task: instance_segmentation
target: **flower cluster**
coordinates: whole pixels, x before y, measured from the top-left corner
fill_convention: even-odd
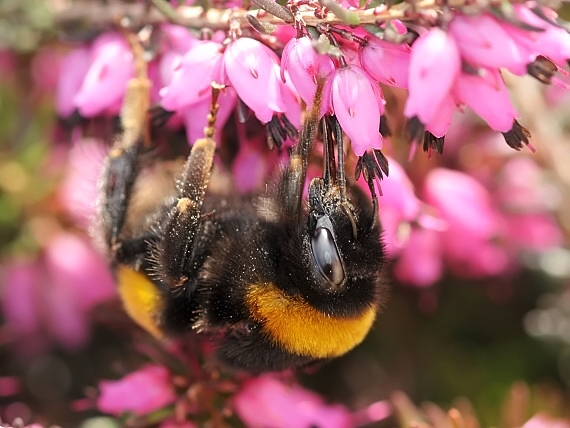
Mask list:
[[[520,76],[527,73],[546,83],[554,82],[565,85],[553,75],[563,67],[570,56],[570,35],[555,22],[556,17],[553,11],[543,6],[529,2],[514,5],[508,10],[467,14],[460,9],[450,11],[411,32],[402,22],[395,20],[371,33],[361,28],[320,24],[315,27],[305,26],[302,20],[295,22],[295,32],[287,31],[292,27],[280,26],[271,37],[255,35],[244,28],[215,33],[208,39],[199,39],[184,27],[164,23],[154,30],[154,58],[149,64],[149,75],[153,84],[153,102],[160,107],[156,116],[177,115],[171,123],[184,123],[190,145],[200,137],[206,124],[213,82],[226,87],[219,100],[217,127],[221,129],[235,109],[242,120],[247,120],[249,109],[262,124],[267,124],[270,141],[278,146],[293,139],[300,125],[301,103],[312,105],[318,79],[326,81],[321,114],[334,114],[351,142],[354,153],[361,157],[367,150],[381,149],[383,138],[390,134],[384,116],[386,101],[381,86],[409,89],[409,94],[404,108],[410,139],[424,144],[424,150],[443,151],[443,138],[449,129],[453,113],[464,105],[471,108],[495,130],[503,133],[508,144],[518,150],[528,142],[528,132],[517,122],[518,114],[511,102],[502,75],[503,69]],[[128,79],[133,76],[135,66],[128,44],[121,34],[113,32],[100,35],[90,45],[75,48],[66,59],[61,73],[57,101],[58,112],[66,118],[75,112],[84,117],[117,113]]]

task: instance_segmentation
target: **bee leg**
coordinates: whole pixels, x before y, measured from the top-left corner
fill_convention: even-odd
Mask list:
[[[178,288],[187,282],[189,274],[194,242],[201,222],[203,218],[201,211],[205,194],[210,178],[215,151],[215,141],[210,138],[204,138],[196,141],[193,147],[183,170],[182,176],[177,184],[178,192],[178,199],[175,205],[171,210],[168,219],[163,227],[162,239],[158,244],[156,255],[156,267],[162,279],[173,288]]]
[[[121,112],[121,125],[123,132],[115,141],[108,155],[105,167],[102,176],[102,188],[103,198],[100,204],[105,243],[110,251],[111,260],[115,265],[117,261],[117,253],[122,245],[120,236],[124,226],[134,185],[141,168],[140,157],[144,147],[149,145],[148,117],[151,83],[148,78],[146,64],[144,60],[144,52],[136,35],[128,33],[127,37],[132,49],[136,64],[136,76],[128,82]]]
[[[301,212],[303,188],[305,182],[309,156],[318,130],[320,119],[320,112],[322,103],[324,80],[320,80],[317,85],[317,89],[311,110],[307,114],[304,120],[297,145],[292,153],[289,165],[280,184],[278,191],[278,196],[279,200],[283,201],[283,209],[282,214],[285,219],[290,219],[297,218]]]

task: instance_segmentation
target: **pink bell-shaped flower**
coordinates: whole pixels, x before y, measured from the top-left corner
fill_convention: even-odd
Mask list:
[[[362,66],[370,76],[382,83],[392,86],[406,88],[408,87],[408,77],[410,64],[411,48],[405,44],[399,44],[387,42],[376,37],[369,37],[366,44],[359,52],[359,56]]]
[[[439,27],[435,27],[420,36],[413,46],[410,62],[409,86],[409,94],[404,111],[405,116],[409,118],[416,117],[424,124],[430,123],[438,111],[442,102],[448,95],[460,70],[461,62],[458,48],[453,37]]]
[[[443,272],[443,263],[441,251],[441,233],[433,230],[421,228],[413,228],[405,247],[401,251],[395,266],[394,272],[397,278],[402,281],[416,286],[423,287],[430,286],[439,280]]]
[[[221,82],[221,70],[222,60],[221,45],[210,41],[206,41],[195,46],[186,53],[182,58],[179,66],[173,73],[171,82],[164,88],[160,91],[162,107],[169,111],[177,111],[194,104],[211,98],[211,85],[212,81]]]
[[[319,426],[333,428],[346,428],[351,426],[351,416],[347,409],[340,405],[328,405],[316,394],[297,385],[288,385],[271,375],[263,375],[251,379],[244,383],[242,387],[234,397],[234,401],[236,412],[247,426],[252,428],[271,427],[300,427]]]
[[[380,118],[384,111],[384,101],[382,93],[379,88],[359,66],[350,65],[336,70],[332,77],[331,96],[331,103],[335,114],[342,128],[351,140],[353,150],[357,156],[361,156],[369,149],[382,149],[382,137],[379,131]]]
[[[118,416],[125,413],[133,413],[138,416],[143,416],[167,406],[177,400],[173,389],[171,377],[166,368],[162,366],[149,364],[135,371],[116,381],[103,381],[99,383],[100,395],[97,402],[97,408],[102,412]]]
[[[312,104],[317,86],[317,79],[320,77],[328,77],[334,70],[334,65],[330,57],[317,53],[313,47],[309,37],[292,38],[284,48],[282,56],[281,67],[281,77],[284,82],[286,78],[285,72],[287,72],[293,85],[309,109]]]
[[[134,64],[132,54],[128,44],[122,36],[117,33],[104,33],[95,40],[91,49],[91,64],[79,92],[75,95],[74,103],[83,117],[93,117],[105,112],[109,108],[114,109],[110,113],[117,114],[124,94],[127,83],[134,75]]]
[[[501,75],[500,71],[495,69],[481,69],[478,75],[461,72],[456,80],[455,93],[458,99],[470,107],[482,118],[487,122],[492,129],[502,132],[507,132],[511,129],[518,114],[512,105],[508,92]]]
[[[264,124],[269,122],[275,112],[285,112],[287,108],[282,98],[280,86],[284,85],[276,71],[275,65],[279,66],[279,58],[272,50],[260,42],[251,38],[243,37],[229,44],[223,56],[225,73],[240,99],[251,109],[259,120]]]
[[[526,70],[526,65],[534,59],[527,50],[521,49],[499,22],[487,14],[475,16],[456,15],[449,25],[450,33],[456,41],[462,57],[476,67],[481,66],[492,68],[507,68],[517,74],[524,74]]]
[[[74,99],[81,87],[91,64],[91,58],[89,49],[83,46],[74,49],[64,58],[58,80],[56,92],[56,111],[62,117],[69,117],[75,109]]]

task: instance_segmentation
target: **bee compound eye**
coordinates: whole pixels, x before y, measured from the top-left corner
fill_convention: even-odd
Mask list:
[[[330,282],[335,285],[339,285],[343,282],[345,275],[340,256],[335,243],[331,232],[327,228],[321,227],[317,227],[311,237],[311,248],[314,259],[321,274]]]

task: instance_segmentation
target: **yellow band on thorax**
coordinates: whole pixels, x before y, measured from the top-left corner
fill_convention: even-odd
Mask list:
[[[376,310],[373,306],[365,310],[356,317],[345,318],[326,315],[301,299],[288,296],[273,284],[255,284],[249,288],[246,298],[249,309],[254,319],[263,325],[263,329],[274,341],[282,346],[291,353],[314,358],[330,358],[342,355],[356,346],[363,340],[373,324],[376,314]]]

